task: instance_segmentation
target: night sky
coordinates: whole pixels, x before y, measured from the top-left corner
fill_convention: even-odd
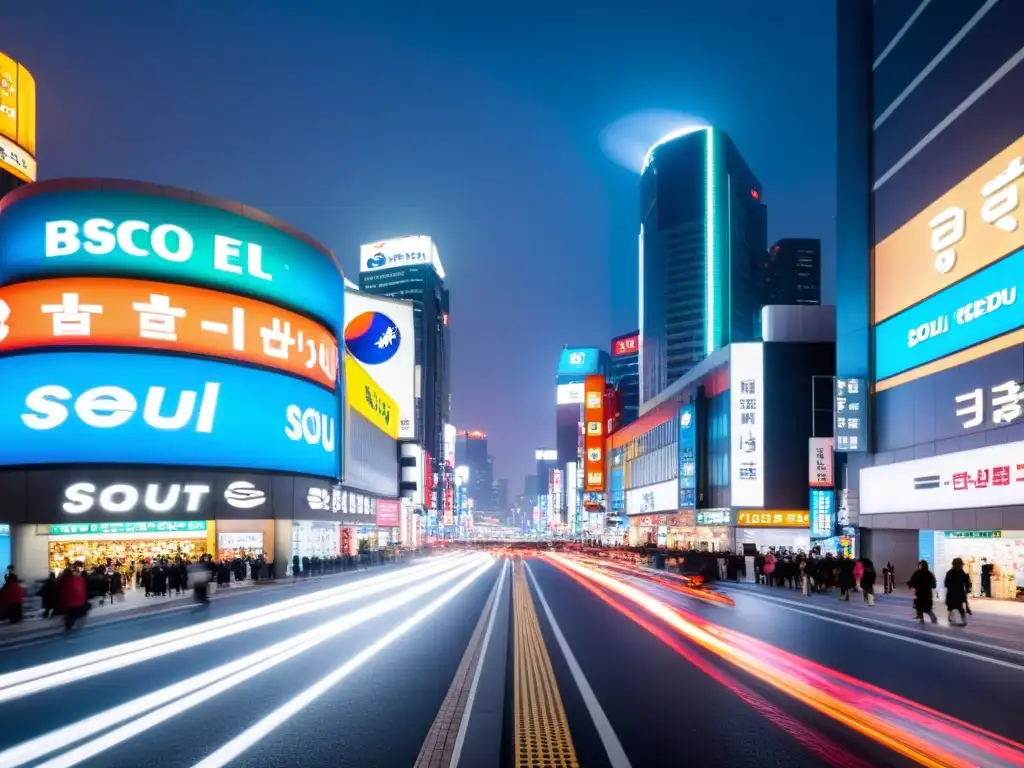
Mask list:
[[[765,187],[770,237],[803,236],[823,238],[825,299],[833,299],[834,189],[834,12],[826,0],[631,0],[608,12],[576,2],[286,2],[282,0],[161,0],[157,2],[34,0],[5,8],[0,49],[24,63],[38,79],[40,177],[113,176],[160,182],[236,199],[284,218],[331,247],[357,282],[358,244],[398,234],[430,233],[438,244],[452,296],[454,422],[490,434],[496,477],[508,477],[512,494],[520,492],[537,447],[554,446],[554,370],[563,344],[606,346],[610,336],[636,328],[637,176],[608,159],[602,140],[608,126],[634,113],[664,110],[698,116],[727,130]]]

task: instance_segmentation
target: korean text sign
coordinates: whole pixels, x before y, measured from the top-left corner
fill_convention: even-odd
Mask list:
[[[613,338],[611,355],[614,357],[618,357],[636,354],[639,352],[639,334],[633,334],[628,336]]]
[[[836,376],[834,388],[834,449],[840,452],[863,452],[867,450],[867,435],[869,417],[868,410],[868,395],[866,381],[860,378]]]
[[[398,439],[398,409],[395,401],[386,394],[369,375],[350,355],[345,354],[345,382],[348,407],[363,415],[367,420],[383,432],[394,439]]]
[[[605,460],[604,456],[605,434],[604,402],[605,386],[605,377],[600,375],[587,375],[584,382],[585,393],[584,412],[584,492],[605,491]]]
[[[1024,442],[1013,442],[914,460],[860,469],[860,514],[877,514],[994,507],[1024,504]]]
[[[129,191],[127,182],[76,180],[73,189],[68,182],[45,182],[18,190],[0,206],[0,283],[61,276],[121,276],[195,285],[247,296],[307,312],[323,321],[337,337],[342,331],[344,286],[341,270],[331,257],[310,243],[278,227],[247,216],[227,210],[158,194],[156,188],[138,184],[139,191]]]
[[[876,246],[874,254],[874,323],[878,324],[928,297],[938,293],[1013,251],[1024,247],[1024,227],[1021,222],[1019,182],[1024,170],[1024,137],[1021,137]]]
[[[808,511],[796,510],[779,511],[775,510],[741,510],[736,513],[736,527],[763,527],[786,528],[808,528],[810,524],[810,516]]]
[[[98,346],[146,348],[226,358],[278,369],[306,378],[334,390],[338,371],[338,343],[325,328],[302,316],[258,301],[209,290],[171,284],[113,278],[60,278],[17,284],[0,288],[0,353],[44,347]]]
[[[0,166],[24,181],[31,182],[36,180],[37,168],[35,157],[36,151],[36,84],[34,78],[26,68],[4,54],[0,52]]]
[[[958,394],[953,398],[956,410],[955,414],[964,430],[968,430],[985,425],[988,421],[994,426],[1010,424],[1020,419],[1024,412],[1024,387],[1018,381],[1010,380],[986,388],[980,387]]]
[[[1012,255],[978,271],[963,280],[875,327],[875,374],[878,381],[910,370],[1015,330],[1024,324],[1024,248]]]
[[[318,386],[289,376],[205,360],[119,353],[63,351],[5,358],[0,383],[0,465],[77,464],[137,464],[243,468],[292,472],[338,478],[340,427],[337,396]]]
[[[764,506],[764,473],[765,469],[764,436],[764,367],[762,343],[738,343],[730,345],[730,435],[732,443],[730,462],[732,506]]]
[[[692,403],[681,407],[678,416],[678,425],[679,429],[678,438],[679,460],[678,474],[679,480],[679,509],[692,509],[696,507],[697,500],[696,496],[697,492],[696,419],[696,409]]]
[[[810,538],[815,539],[823,539],[832,537],[835,533],[836,514],[834,493],[831,489],[827,490],[822,488],[811,488],[810,493],[809,511],[810,515]]]
[[[813,488],[832,488],[834,483],[833,460],[833,438],[809,438],[809,486]]]

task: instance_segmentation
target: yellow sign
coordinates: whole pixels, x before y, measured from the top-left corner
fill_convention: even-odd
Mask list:
[[[28,70],[5,54],[0,53],[0,166],[26,181],[36,181],[36,87],[34,79]]]
[[[350,408],[363,416],[390,437],[397,439],[399,432],[399,415],[398,408],[394,400],[388,396],[361,366],[350,355],[345,354],[345,363],[346,397]]]
[[[1019,181],[1024,172],[1024,137],[1021,137],[943,195],[931,205],[877,245],[874,250],[874,324],[878,323],[946,288],[1024,246],[1024,211],[1020,207]]]
[[[809,511],[799,510],[782,511],[778,510],[739,510],[736,515],[736,527],[743,527],[803,528],[810,528],[810,516]]]

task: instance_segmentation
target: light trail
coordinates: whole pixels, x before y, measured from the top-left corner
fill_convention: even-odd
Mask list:
[[[448,556],[395,572],[257,608],[200,624],[136,640],[0,675],[0,704],[45,690],[184,650],[236,634],[241,629],[253,629],[364,598],[429,576],[452,566],[460,557]]]
[[[630,601],[702,647],[780,691],[901,755],[930,768],[1001,768],[1005,766],[1024,766],[1024,745],[983,730],[880,689],[869,686],[742,634],[724,629],[668,605],[637,588],[557,554],[548,554],[549,561],[564,570],[571,571]]]
[[[468,575],[437,599],[417,612],[363,650],[243,732],[204,759],[195,764],[194,768],[223,768],[326,693],[335,685],[370,661],[379,653],[437,612],[491,567],[489,562]]]
[[[92,757],[224,692],[229,690],[343,633],[411,602],[480,566],[482,556],[470,556],[462,559],[450,570],[424,580],[397,595],[329,621],[292,637],[149,694],[144,695],[0,752],[0,767],[14,768],[42,758],[91,737],[95,738],[42,764],[48,768],[67,768]],[[489,566],[491,561],[487,557],[485,565]]]
[[[684,576],[670,573],[655,573],[633,566],[609,559],[594,558],[583,555],[571,555],[572,558],[591,567],[609,571],[636,579],[641,579],[655,583],[684,595],[707,602],[730,606],[736,605],[733,599],[714,590],[709,587],[692,587],[692,580]]]

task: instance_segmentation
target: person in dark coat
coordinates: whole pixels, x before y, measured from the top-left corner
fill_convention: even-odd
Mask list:
[[[856,582],[854,574],[854,562],[849,558],[843,557],[837,561],[838,569],[838,574],[837,581],[840,593],[838,599],[848,601],[852,590],[855,586]]]
[[[863,556],[860,560],[863,566],[863,570],[860,581],[864,602],[870,606],[874,604],[874,587],[877,577],[877,573],[871,560]]]
[[[42,585],[39,592],[42,601],[43,615],[44,618],[50,618],[58,608],[58,584],[54,574],[51,570],[46,580]]]
[[[953,625],[953,611],[959,612],[961,620],[959,626],[966,626],[966,620],[965,605],[972,588],[969,575],[964,571],[962,559],[958,557],[953,560],[951,569],[946,573],[944,581],[945,595],[945,603],[949,613],[949,623]]]
[[[929,570],[927,561],[921,560],[918,568],[909,580],[907,585],[914,591],[914,608],[917,620],[923,624],[925,614],[929,615],[932,623],[938,623],[933,608],[933,596],[936,585],[935,575]]]

